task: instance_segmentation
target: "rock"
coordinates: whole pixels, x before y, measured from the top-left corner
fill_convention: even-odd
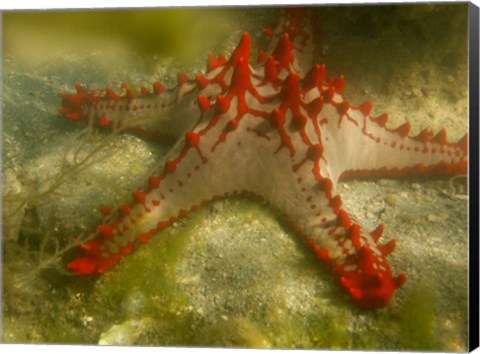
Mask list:
[[[98,344],[103,345],[132,345],[139,336],[152,322],[151,318],[145,317],[147,318],[135,319],[130,319],[118,325],[114,325],[106,331],[101,334]]]

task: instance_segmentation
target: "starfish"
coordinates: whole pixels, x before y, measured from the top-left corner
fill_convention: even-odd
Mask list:
[[[170,90],[158,82],[154,82],[152,93],[142,85],[139,95],[126,84],[122,85],[123,92],[118,93],[110,89],[88,90],[77,83],[75,94],[62,93],[62,113],[72,120],[92,120],[101,126],[146,134],[157,134],[177,137],[177,142],[166,156],[161,168],[150,176],[145,188],[134,190],[132,203],[119,206],[118,210],[104,209],[105,220],[94,232],[92,240],[80,245],[78,257],[68,264],[69,269],[80,275],[103,273],[131,251],[137,243],[145,243],[156,233],[205,203],[227,196],[242,194],[264,201],[286,219],[299,236],[323,262],[331,266],[341,285],[359,306],[372,309],[387,306],[394,292],[406,281],[406,274],[393,275],[386,258],[395,248],[395,239],[383,245],[378,243],[383,231],[382,223],[374,231],[367,231],[356,221],[351,219],[337,191],[338,181],[345,178],[370,176],[382,177],[465,173],[467,168],[467,136],[455,143],[448,142],[444,128],[436,134],[427,129],[415,136],[409,136],[410,125],[406,123],[396,128],[387,127],[387,114],[371,116],[372,101],[354,105],[343,97],[344,77],[328,78],[325,65],[313,64],[315,46],[318,41],[318,24],[309,17],[308,10],[299,8],[284,11],[277,28],[263,31],[272,38],[271,47],[267,52],[260,52],[257,64],[250,64],[251,37],[245,32],[230,57],[209,55],[206,74],[191,79],[181,72],[177,75],[178,85]]]

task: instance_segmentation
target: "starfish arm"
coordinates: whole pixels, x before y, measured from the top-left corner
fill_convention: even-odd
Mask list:
[[[196,111],[194,95],[189,95],[197,89],[196,82],[183,79],[173,89],[166,89],[158,82],[153,83],[151,92],[142,85],[138,94],[126,84],[122,84],[121,91],[117,92],[110,88],[95,90],[86,89],[77,83],[76,87],[77,93],[61,93],[62,101],[62,108],[58,111],[71,120],[91,122],[99,126],[110,128],[115,131],[134,133],[141,136],[158,136],[176,138],[190,126],[192,113]],[[172,117],[183,117],[180,119],[172,119]],[[186,114],[186,110],[190,110],[190,114]]]
[[[321,22],[319,18],[312,18],[307,8],[288,8],[282,10],[277,25],[273,30],[268,28],[263,30],[271,39],[267,52],[279,61],[279,72],[283,69],[289,72],[295,71],[301,79],[307,74],[307,70],[314,64],[314,56],[318,49],[318,44],[320,40],[321,31],[319,27]],[[264,63],[268,56],[262,51],[259,59],[259,63]]]
[[[228,63],[221,54],[218,58],[210,54],[207,63],[207,75],[198,74],[194,80],[189,78],[182,72],[177,73],[177,85],[172,88],[166,88],[158,81],[153,82],[151,90],[143,86],[136,90],[123,83],[119,92],[111,88],[88,90],[79,83],[75,85],[77,93],[62,93],[62,107],[58,110],[69,119],[79,121],[90,121],[98,125],[147,136],[163,136],[178,138],[191,126],[191,116],[196,108],[196,97],[199,91],[208,91],[210,100],[214,100],[219,93],[225,89],[230,73],[226,72],[237,64],[239,57],[249,58],[250,52],[250,37],[245,35]],[[264,29],[264,33],[271,37],[269,51],[275,60],[278,71],[297,72],[301,78],[306,74],[302,72],[313,64],[314,44],[318,39],[320,31],[313,31],[313,26],[308,10],[300,8],[282,9],[277,26],[274,30]],[[258,64],[264,64],[268,57],[262,50]]]
[[[387,116],[371,117],[365,106],[372,106],[369,102],[359,107],[350,106],[340,95],[336,95],[331,104],[326,106],[322,114],[326,140],[325,144],[328,157],[337,178],[356,177],[393,177],[411,175],[459,174],[466,173],[468,161],[467,152],[467,136],[454,143],[448,142],[444,128],[435,135],[427,129],[415,136],[408,135],[410,127],[408,123],[395,128],[386,127]]]

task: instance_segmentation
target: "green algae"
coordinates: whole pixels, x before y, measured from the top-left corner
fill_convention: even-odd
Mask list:
[[[136,315],[150,315],[154,314],[163,315],[167,312],[172,312],[176,309],[186,306],[186,301],[180,292],[176,291],[176,281],[175,266],[181,256],[195,225],[201,213],[195,212],[190,215],[185,226],[177,227],[175,231],[171,229],[162,231],[153,236],[148,246],[138,247],[128,261],[121,262],[115,270],[106,274],[99,282],[96,287],[96,292],[104,295],[100,299],[94,296],[92,305],[101,310],[110,307],[123,308],[126,316],[133,312]],[[136,300],[128,299],[126,295],[136,293],[143,294],[144,299],[138,299],[142,304],[136,310],[132,304]]]
[[[439,342],[440,338],[435,335],[435,316],[434,314],[436,302],[432,291],[422,286],[411,290],[407,296],[406,301],[400,314],[399,331],[399,337],[403,348],[419,350],[434,350],[437,348],[442,347]]]

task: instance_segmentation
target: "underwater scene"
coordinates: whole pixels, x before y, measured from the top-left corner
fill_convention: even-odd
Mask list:
[[[197,347],[280,348],[465,352],[468,347],[468,237],[467,152],[465,136],[468,130],[468,3],[415,5],[278,7],[208,7],[105,10],[3,11],[2,118],[2,343],[55,343]]]

